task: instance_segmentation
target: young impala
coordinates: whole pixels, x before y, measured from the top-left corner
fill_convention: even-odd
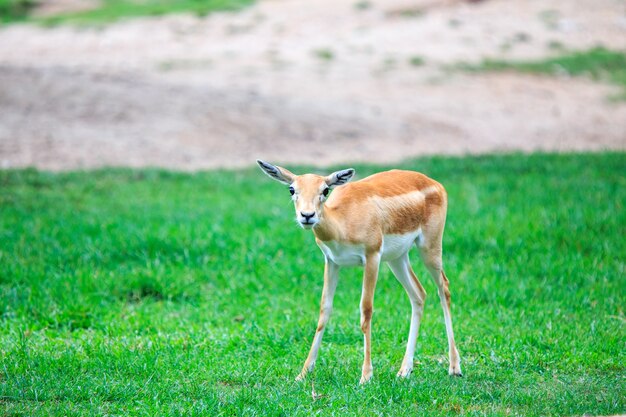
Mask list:
[[[417,246],[424,264],[437,285],[444,316],[449,347],[449,375],[461,375],[460,360],[454,339],[450,310],[450,295],[447,278],[442,268],[442,239],[446,217],[447,193],[441,184],[417,172],[396,170],[384,172],[347,184],[356,172],[352,169],[340,170],[325,177],[312,174],[296,175],[281,167],[257,160],[260,167],[271,178],[288,185],[295,206],[297,221],[303,229],[313,229],[317,244],[325,255],[324,281],[318,325],[309,354],[297,379],[301,380],[313,370],[325,328],[330,316],[340,268],[347,266],[364,265],[361,304],[361,328],[364,334],[364,359],[360,383],[366,382],[374,375],[371,360],[371,323],[374,293],[381,261],[387,263],[395,276],[407,292],[412,308],[410,327],[405,355],[398,376],[408,377],[412,371],[415,346],[426,294],[410,265],[408,253],[413,244]],[[332,187],[338,187],[330,194]]]

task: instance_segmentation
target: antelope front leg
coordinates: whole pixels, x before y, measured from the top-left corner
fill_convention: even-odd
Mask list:
[[[326,259],[324,274],[324,284],[321,299],[320,313],[316,332],[307,358],[301,372],[296,379],[298,381],[303,380],[309,372],[313,371],[325,328],[331,314],[333,306],[333,300],[338,280],[339,266],[334,263],[330,260]]]
[[[367,254],[364,273],[362,295],[360,306],[361,312],[361,328],[364,334],[364,360],[362,368],[362,375],[360,381],[361,384],[368,382],[373,375],[373,369],[371,361],[371,320],[373,312],[373,303],[374,293],[378,275],[380,260],[380,253]]]

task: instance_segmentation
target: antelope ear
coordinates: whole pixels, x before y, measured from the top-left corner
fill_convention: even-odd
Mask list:
[[[257,159],[257,162],[262,171],[271,178],[280,182],[288,185],[292,184],[295,179],[296,175],[292,173],[288,170],[284,168],[270,164],[259,159]]]
[[[355,170],[351,168],[337,171],[327,176],[325,180],[327,185],[330,187],[332,187],[345,184],[355,175]]]

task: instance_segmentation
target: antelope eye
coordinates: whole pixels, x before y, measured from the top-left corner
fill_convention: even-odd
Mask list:
[[[292,196],[294,195],[295,191],[296,190],[292,187],[289,187],[289,191]]]
[[[325,188],[322,193],[324,197],[328,196],[329,192],[329,188]]]

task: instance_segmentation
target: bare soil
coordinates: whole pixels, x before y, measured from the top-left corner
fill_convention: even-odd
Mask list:
[[[439,154],[626,149],[626,103],[608,99],[618,88],[584,79],[529,76],[512,73],[467,74],[444,69],[459,62],[477,62],[486,57],[512,59],[539,58],[555,54],[555,45],[578,50],[600,45],[615,49],[626,48],[626,4],[621,0],[538,0],[514,1],[496,0],[477,2],[398,0],[360,2],[340,0],[267,0],[237,14],[219,13],[203,18],[184,15],[126,21],[102,27],[74,27],[42,28],[30,25],[11,26],[0,29],[0,167],[34,167],[57,170],[110,166],[156,166],[186,170],[248,166],[258,157],[276,162],[321,165],[355,161],[392,163],[413,156]]]

